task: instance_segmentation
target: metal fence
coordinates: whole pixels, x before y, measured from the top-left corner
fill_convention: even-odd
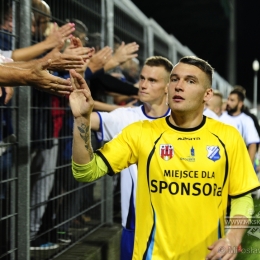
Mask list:
[[[85,237],[103,225],[113,223],[113,209],[118,209],[120,189],[116,189],[112,178],[108,177],[103,178],[93,183],[77,183],[72,177],[70,164],[72,139],[72,117],[67,99],[49,95],[35,89],[20,87],[15,89],[15,94],[12,100],[8,105],[3,104],[5,95],[1,96],[0,158],[0,259],[15,259],[19,260],[34,259],[53,259],[72,246],[76,242]],[[135,41],[139,44],[138,58],[141,65],[148,56],[155,55],[165,56],[175,63],[184,55],[194,55],[191,50],[184,46],[172,35],[167,34],[154,20],[146,17],[130,0],[45,0],[51,11],[51,16],[46,16],[46,22],[55,22],[61,26],[68,20],[77,19],[83,22],[87,27],[89,33],[99,32],[101,36],[101,46],[113,46],[113,40],[114,34],[127,43]],[[2,0],[0,13],[1,19],[0,49],[9,48],[9,50],[28,46],[35,43],[36,39],[31,34],[32,13],[44,15],[40,9],[32,8],[30,0],[23,0],[9,1],[13,8],[11,13],[6,15]],[[213,83],[213,87],[220,90],[226,97],[232,87],[219,75],[215,73]],[[36,250],[40,244],[52,243],[53,250]],[[7,18],[13,24],[13,28],[9,31],[1,27]],[[8,35],[11,46],[4,48],[4,41]],[[93,147],[98,148],[101,144],[93,139]]]

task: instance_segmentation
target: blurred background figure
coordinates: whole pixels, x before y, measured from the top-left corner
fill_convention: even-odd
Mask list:
[[[217,116],[216,119],[221,116],[222,113],[223,97],[222,93],[217,90],[213,90],[213,95],[211,99],[205,103],[205,107],[210,110]],[[205,116],[205,112],[204,110],[204,114]]]

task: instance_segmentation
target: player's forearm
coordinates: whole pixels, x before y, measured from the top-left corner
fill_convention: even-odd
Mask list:
[[[241,243],[244,235],[250,222],[250,220],[246,217],[242,215],[236,215],[230,219],[231,226],[228,232],[227,232],[226,236],[230,241],[233,246],[238,247]]]
[[[91,143],[91,137],[90,120],[82,117],[79,117],[75,119],[74,120],[73,139],[72,156],[74,162],[78,164],[86,164],[92,160],[93,158],[93,151]]]
[[[252,197],[250,193],[247,194],[241,197],[231,199],[231,203],[230,222],[230,228],[226,236],[233,241],[234,241],[234,246],[238,246],[241,242],[244,234],[250,222],[254,209],[254,205]]]

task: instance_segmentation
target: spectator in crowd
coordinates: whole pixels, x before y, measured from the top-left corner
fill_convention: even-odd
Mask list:
[[[53,96],[46,95],[33,88],[32,97],[32,113],[33,123],[31,127],[32,138],[31,161],[31,213],[30,217],[31,221],[30,226],[31,240],[31,250],[40,250],[53,249],[57,248],[56,237],[50,237],[48,232],[41,233],[41,225],[44,224],[42,220],[54,181],[54,175],[57,161],[58,149],[58,140],[56,134],[58,132],[57,127],[57,122],[52,112]],[[34,9],[35,25],[34,42],[44,42],[48,38],[52,36],[53,31],[63,35],[60,37],[67,37],[67,33],[74,31],[74,24],[69,23],[70,30],[62,31],[62,27],[57,29],[56,25],[47,37],[45,33],[51,17],[50,9],[46,2],[42,1],[34,1],[33,4]],[[62,38],[61,43],[58,47],[54,48],[52,52],[57,48],[63,47],[63,43],[67,38]],[[52,222],[54,212],[52,213],[47,221]],[[83,61],[84,56],[79,58]],[[62,34],[66,32],[66,36]],[[45,56],[51,55],[50,53]],[[64,54],[67,58],[67,54]]]
[[[120,65],[121,70],[120,73],[116,73],[112,72],[111,75],[128,83],[133,84],[134,84],[134,86],[138,88],[138,79],[140,70],[139,61],[137,58],[133,58],[128,60]],[[140,101],[138,101],[138,97],[136,96],[132,96],[120,94],[112,92],[108,92],[109,95],[113,97],[113,101],[115,104],[123,106],[130,103],[131,101],[132,105],[140,105]]]
[[[12,98],[13,92],[13,87],[3,87],[1,92],[0,99],[0,153],[0,181],[3,183],[0,183],[0,218],[4,219],[10,214],[9,199],[11,195],[10,192],[10,186],[8,180],[10,180],[12,175],[11,172],[12,167],[13,149],[13,145],[16,141],[16,137],[13,130],[12,117],[11,102],[8,101]],[[7,251],[10,243],[10,231],[8,228],[7,222],[8,221],[4,220],[0,222],[0,229],[1,234],[4,234],[4,240],[0,239],[0,257],[2,253]]]
[[[121,65],[122,72],[127,82],[134,84],[136,84],[138,82],[140,70],[140,63],[138,59],[136,58],[132,58],[125,62]]]
[[[69,142],[71,133],[70,128],[71,114],[68,109],[68,99],[66,98],[55,96],[51,96],[51,113],[53,125],[53,137],[58,140],[57,166],[55,170],[53,185],[49,197],[52,198],[64,194],[64,198],[61,200],[49,200],[46,209],[42,218],[41,225],[38,231],[38,234],[41,238],[42,241],[45,236],[45,242],[49,240],[56,245],[58,241],[63,244],[67,244],[71,242],[71,237],[69,234],[68,229],[70,226],[70,221],[67,220],[80,213],[79,212],[80,200],[83,196],[79,196],[80,191],[77,189],[79,185],[71,178],[71,174],[64,174],[68,168],[68,161],[67,157],[71,156],[71,153],[67,143],[72,144]],[[75,55],[80,55],[90,59],[95,49],[79,46],[74,46],[73,43],[78,41],[74,36],[70,38],[71,43],[68,47],[70,50],[66,52],[66,48],[64,53],[69,53]],[[54,74],[64,79],[68,79],[69,75],[67,71],[54,72]],[[65,193],[69,191],[68,189],[76,189],[66,197]],[[60,225],[58,229],[54,228],[57,223],[65,223]],[[77,28],[73,33],[77,34]],[[39,246],[35,248],[33,249],[39,249]],[[74,202],[78,200],[78,204]],[[47,235],[40,235],[42,234],[49,234]]]
[[[0,87],[0,123],[1,121],[0,130],[0,161],[0,168],[1,172],[0,176],[0,180],[6,180],[11,177],[12,157],[12,143],[16,143],[16,137],[14,134],[12,119],[12,111],[11,109],[12,103],[11,99],[14,93],[14,88],[7,86],[3,87]],[[11,43],[8,47],[8,42],[1,31],[5,31],[11,35],[12,29],[12,13],[8,3],[6,0],[3,0],[0,13],[0,49],[7,50],[11,50]],[[0,204],[5,206],[8,197],[9,197],[8,193],[9,187],[7,182],[1,187],[0,198]],[[7,206],[0,210],[5,215]],[[12,59],[8,59],[9,62],[12,62]],[[1,230],[3,230],[2,225],[1,226]],[[10,35],[7,36],[11,39]],[[1,61],[4,62],[4,60]]]
[[[257,149],[257,145],[260,141],[258,134],[253,122],[252,118],[247,115],[242,111],[244,104],[245,95],[243,91],[238,88],[234,88],[230,93],[227,102],[226,112],[223,112],[220,118],[221,121],[232,125],[238,129],[243,138],[248,150],[252,163],[254,163],[256,153]]]
[[[42,224],[42,218],[44,214],[49,196],[53,186],[55,169],[56,165],[58,150],[58,142],[57,138],[54,138],[54,126],[51,114],[51,101],[52,97],[49,95],[43,95],[38,90],[33,90],[32,95],[32,116],[33,122],[31,130],[32,135],[31,164],[31,201],[30,224],[31,250],[39,250],[54,249],[59,246],[56,241],[49,237],[47,232],[43,235],[40,228]],[[33,36],[33,41],[38,43],[44,41],[44,34],[51,16],[51,12],[49,7],[45,1],[36,1],[32,6],[34,8],[35,24],[35,32]],[[52,217],[50,216],[48,221],[52,222]]]
[[[54,31],[51,36],[46,39],[46,41],[27,47],[13,50],[13,44],[12,31],[13,27],[12,12],[12,1],[4,0],[1,5],[0,20],[0,64],[2,65],[0,73],[0,82],[1,86],[8,85],[14,86],[23,85],[29,85],[51,93],[69,94],[71,90],[70,84],[69,82],[53,76],[46,72],[48,70],[61,70],[73,68],[78,68],[82,66],[83,62],[82,58],[74,55],[62,55],[59,51],[63,45],[63,41],[68,38],[70,34],[74,31],[74,25],[70,22],[59,29]],[[39,60],[31,60],[34,58],[45,52],[54,48],[57,47],[55,50]],[[14,64],[7,63],[3,66],[2,62],[8,62],[10,58],[16,61],[31,61],[29,62],[12,63]],[[12,95],[12,90],[6,96],[5,103],[8,103]],[[33,2],[41,4],[39,0],[34,0]],[[34,23],[34,16],[32,13],[32,23]],[[32,33],[35,33],[35,27],[33,26]],[[42,83],[40,79],[40,78],[42,78]]]
[[[108,73],[114,77],[115,77],[120,80],[122,81],[126,81],[126,80],[122,72],[121,64],[114,67],[114,68],[108,71]],[[124,45],[124,41],[123,43],[122,40],[116,35],[114,35],[113,38],[114,38],[113,47],[113,51],[115,52]]]
[[[74,23],[68,23],[59,28],[56,23],[51,33],[42,41],[27,47],[16,49],[13,50],[13,40],[12,31],[13,27],[12,22],[12,1],[4,0],[4,8],[3,12],[0,12],[0,47],[1,50],[8,51],[9,55],[8,57],[13,59],[15,61],[28,61],[38,57],[43,54],[64,43],[65,40],[69,38],[71,34],[75,29]],[[34,14],[32,12],[32,35],[40,34],[39,29],[44,31],[48,23],[42,20],[39,21],[39,14],[36,15],[38,26],[36,26]],[[45,12],[49,12],[49,8],[45,2],[39,0],[34,3],[38,3],[39,11]],[[1,14],[4,14],[2,18]],[[40,23],[40,29],[39,28]]]
[[[138,176],[136,204],[136,226],[133,259],[141,259],[149,257],[151,259],[192,259],[195,254],[197,259],[234,259],[246,228],[244,224],[249,222],[253,209],[253,202],[250,193],[260,187],[241,135],[233,127],[203,116],[204,103],[212,97],[212,80],[213,68],[205,61],[193,56],[188,56],[180,59],[172,70],[168,87],[168,102],[172,114],[168,117],[154,120],[150,122],[146,120],[134,123],[127,127],[116,137],[94,153],[91,147],[90,129],[93,100],[84,79],[74,71],[71,71],[72,84],[78,87],[70,96],[70,103],[74,119],[72,167],[75,178],[79,181],[90,182],[108,173],[112,175],[134,163],[138,165]],[[231,218],[240,218],[243,222],[243,226],[231,229],[225,234],[224,230],[225,224],[224,219],[229,195],[232,197],[231,206]]]
[[[87,39],[86,42],[86,46],[94,47],[97,52],[102,49],[103,44],[102,39],[101,33],[97,32],[93,32],[95,33],[88,33]]]
[[[87,58],[89,54],[83,55],[80,53],[81,57],[78,57],[79,53],[75,53],[71,55],[65,55],[60,53],[65,41],[74,30],[74,24],[68,23],[58,29],[56,24],[50,36],[48,41],[53,43],[52,44],[55,48],[47,55],[37,61],[48,61],[48,59],[52,59],[52,63],[48,65],[48,70],[63,70],[73,68],[79,68],[83,66],[83,59]],[[10,59],[16,61],[30,61],[34,58],[41,54],[46,54],[46,51],[51,50],[49,44],[45,43],[34,44],[34,45],[23,48],[12,50],[13,43],[11,38],[6,36],[7,34],[6,30],[2,30],[0,33],[0,54],[6,59]],[[31,67],[31,63],[15,63],[16,67],[23,68]],[[64,65],[61,68],[61,63]]]

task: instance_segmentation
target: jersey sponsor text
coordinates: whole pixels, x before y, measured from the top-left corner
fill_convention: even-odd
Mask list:
[[[170,194],[175,195],[179,194],[181,195],[200,196],[198,195],[211,196],[221,196],[222,192],[222,188],[220,187],[215,183],[198,183],[200,182],[193,183],[177,182],[173,182],[167,183],[169,182],[163,181],[151,180],[151,192],[156,193],[163,193],[168,191]]]

